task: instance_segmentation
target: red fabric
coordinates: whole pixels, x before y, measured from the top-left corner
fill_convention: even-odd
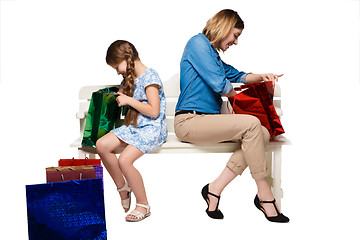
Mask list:
[[[91,165],[101,165],[101,160],[99,159],[90,159],[86,158],[84,159],[60,159],[58,163],[60,167],[61,166],[74,166]]]
[[[278,116],[273,105],[273,101],[274,89],[272,82],[263,82],[259,83],[242,85],[239,89],[234,90],[240,90],[240,93],[228,99],[233,107],[233,111],[237,114],[247,114],[255,116],[259,119],[262,125],[269,130],[270,136],[272,138],[285,132]]]

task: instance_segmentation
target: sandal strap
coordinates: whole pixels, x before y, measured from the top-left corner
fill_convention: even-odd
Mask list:
[[[220,196],[214,194],[210,192],[208,192],[208,194],[217,198],[218,200],[216,207],[216,210],[214,211],[218,211],[219,204],[220,200]]]
[[[134,210],[128,215],[136,217],[138,219],[140,219],[144,217],[146,215],[136,210]]]
[[[219,199],[220,201],[220,196],[214,194],[210,192],[208,192],[208,194],[213,196]]]
[[[128,215],[133,216],[136,218],[136,221],[139,221],[149,216],[150,216],[150,206],[148,205],[140,204],[136,204],[137,206],[142,207],[146,209],[146,214],[143,213],[136,210],[134,210]],[[128,219],[128,221],[134,221],[134,219]]]
[[[126,180],[125,178],[125,183],[123,187],[119,188],[117,188],[117,190],[118,192],[125,191],[131,192],[131,188],[129,186],[127,181]]]
[[[277,207],[276,206],[275,202],[276,202],[275,198],[273,201],[260,201],[260,203],[272,203],[278,215],[280,215],[280,213]]]
[[[275,199],[271,201],[260,201],[260,203],[275,203],[277,201]]]
[[[131,193],[132,189],[130,188],[126,179],[125,178],[125,182],[123,187],[119,188],[117,188],[117,190],[119,193],[123,191],[125,191],[129,192],[128,195],[129,197],[127,199],[121,200],[121,205],[122,203],[123,208],[129,209],[130,208],[131,200]],[[127,209],[126,213],[128,211]]]
[[[136,206],[142,207],[146,209],[148,213],[150,210],[150,206],[149,205],[141,204],[137,203]]]
[[[126,209],[130,208],[130,200],[131,202],[130,198],[129,196],[129,198],[122,200],[121,199],[121,203],[124,209],[125,207]]]

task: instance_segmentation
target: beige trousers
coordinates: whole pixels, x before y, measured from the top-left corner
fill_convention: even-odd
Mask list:
[[[270,135],[267,129],[261,125],[259,120],[254,116],[242,114],[227,114],[199,115],[189,113],[187,114],[182,114],[175,117],[175,133],[180,141],[192,143],[218,143],[228,141],[235,141],[241,143],[239,148],[232,155],[227,163],[227,167],[237,174],[241,175],[248,165],[253,179],[259,179],[268,176],[268,170],[266,165],[265,146],[269,141]]]

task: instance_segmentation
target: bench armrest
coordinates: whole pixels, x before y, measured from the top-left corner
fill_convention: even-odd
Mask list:
[[[87,114],[87,112],[77,112],[76,114],[76,118],[79,119],[85,119]]]

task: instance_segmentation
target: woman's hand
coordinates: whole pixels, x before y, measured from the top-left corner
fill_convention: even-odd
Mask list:
[[[116,99],[117,102],[119,107],[126,105],[129,105],[129,99],[132,98],[120,92],[118,92],[119,96]]]
[[[257,83],[263,81],[272,81],[274,85],[278,80],[278,78],[283,76],[283,74],[277,75],[278,74],[269,73],[265,73],[263,74],[248,74],[245,79],[246,82],[250,84],[255,83]]]
[[[275,82],[277,82],[279,77],[283,76],[283,74],[279,75],[278,75],[271,73],[267,73],[263,74],[260,74],[261,77],[263,81],[272,81],[275,85]]]

